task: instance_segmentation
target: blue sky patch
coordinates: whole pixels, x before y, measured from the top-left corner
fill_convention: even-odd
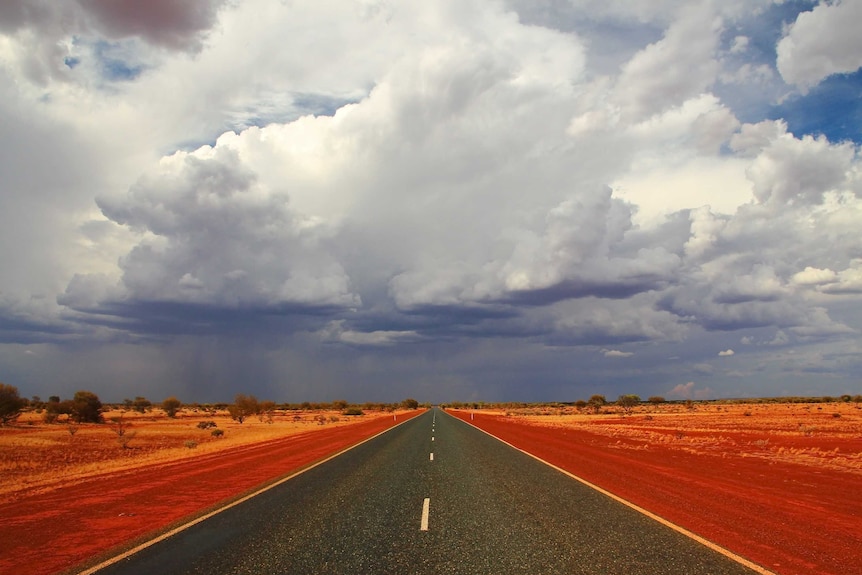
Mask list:
[[[791,97],[779,105],[774,106],[770,114],[770,119],[783,119],[787,122],[789,130],[797,137],[805,135],[824,135],[832,142],[849,140],[858,144],[862,144],[862,82],[862,72],[858,71],[852,74],[840,74],[828,77],[806,94]]]
[[[116,82],[129,81],[137,79],[145,68],[141,63],[133,62],[130,56],[130,52],[127,47],[119,43],[112,43],[104,41],[94,43],[93,52],[99,64],[103,77],[107,80]]]

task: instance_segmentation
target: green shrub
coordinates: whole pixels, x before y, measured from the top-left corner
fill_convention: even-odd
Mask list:
[[[0,383],[0,425],[6,425],[17,420],[26,404],[26,400],[20,397],[17,387]]]
[[[71,414],[74,420],[79,423],[101,423],[103,419],[101,411],[103,406],[100,400],[96,394],[92,392],[82,390],[75,393],[72,400]]]
[[[234,420],[241,424],[248,417],[260,412],[259,403],[256,397],[252,395],[247,396],[244,394],[236,394],[234,404],[227,407],[229,413]]]
[[[170,418],[175,418],[179,409],[183,406],[180,400],[173,396],[172,396],[165,399],[162,403],[162,408],[166,414]]]

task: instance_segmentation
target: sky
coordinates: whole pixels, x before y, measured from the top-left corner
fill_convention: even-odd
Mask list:
[[[295,2],[269,0],[6,0],[0,4],[0,379],[30,398],[92,390],[105,401],[175,395],[185,402],[229,401],[238,392],[278,401],[572,401],[596,394],[687,399],[858,394],[862,391],[862,47],[862,1],[726,0],[437,0],[374,0]]]

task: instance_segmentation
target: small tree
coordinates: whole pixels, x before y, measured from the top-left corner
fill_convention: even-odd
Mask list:
[[[26,404],[26,400],[20,397],[17,387],[0,383],[0,425],[4,426],[16,420],[20,416],[22,411]]]
[[[664,403],[665,403],[665,398],[661,396],[652,396],[648,398],[649,403],[650,403],[654,405],[658,405]]]
[[[165,399],[162,403],[162,408],[166,414],[170,418],[175,418],[182,404],[176,397],[172,396]]]
[[[259,410],[259,404],[257,399],[254,395],[237,394],[235,397],[234,404],[228,406],[228,410],[231,417],[239,423],[242,424],[246,418],[256,414]]]
[[[61,415],[67,416],[67,420],[74,417],[75,403],[71,400],[60,401],[58,397],[56,401],[49,401],[45,406],[45,410],[43,416],[45,423],[52,424],[58,422]]]
[[[604,395],[600,395],[596,394],[596,395],[591,396],[587,403],[591,407],[593,408],[595,413],[598,414],[603,406],[607,404],[607,401]]]
[[[112,431],[117,434],[117,440],[119,444],[123,449],[127,449],[129,442],[135,437],[136,433],[135,431],[129,432],[128,428],[131,424],[125,421],[122,416],[111,418],[112,425],[111,426]]]
[[[342,410],[346,409],[349,404],[347,401],[342,399],[343,400],[336,400],[331,403],[331,405],[332,409],[337,410]]]
[[[258,403],[257,413],[259,421],[270,424],[274,423],[274,413],[277,406],[274,401],[266,400]]]
[[[403,400],[402,405],[405,409],[409,409],[412,410],[418,409],[419,405],[418,401],[414,399],[410,398]]]
[[[102,403],[96,394],[92,392],[83,390],[75,393],[72,402],[72,417],[79,423],[101,423],[103,419],[101,411],[102,409]]]
[[[152,407],[152,403],[144,397],[140,396],[136,396],[132,403],[132,406],[134,410],[140,413],[144,413]]]
[[[625,395],[620,395],[617,400],[616,404],[623,409],[626,414],[630,414],[634,408],[640,404],[641,400],[638,395],[630,394]]]

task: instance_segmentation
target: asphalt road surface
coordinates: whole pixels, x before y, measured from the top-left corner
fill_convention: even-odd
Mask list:
[[[470,574],[621,574],[750,575],[754,571],[588,487],[435,408],[244,503],[231,508],[97,572],[101,575],[244,574]]]

